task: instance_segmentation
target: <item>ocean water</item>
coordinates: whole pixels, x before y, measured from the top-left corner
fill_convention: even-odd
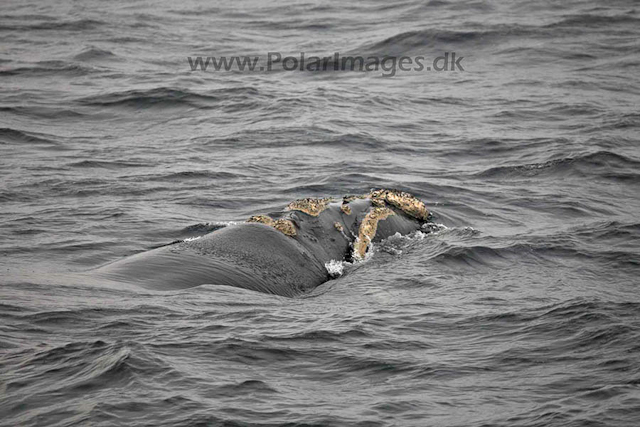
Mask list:
[[[194,426],[636,426],[640,421],[640,112],[640,13],[637,1],[368,1],[100,2],[4,0],[0,10],[0,426]],[[300,298],[285,298],[212,284],[181,291],[163,292],[77,283],[72,275],[175,240],[196,237],[253,214],[277,210],[296,198],[353,195],[379,187],[407,190],[426,202],[439,226],[435,233],[389,238],[364,262],[332,267],[343,274]],[[408,71],[385,77],[378,71],[288,71],[281,65],[269,71],[192,71],[187,57],[266,55],[270,52],[292,55],[436,56],[455,53],[465,71]]]

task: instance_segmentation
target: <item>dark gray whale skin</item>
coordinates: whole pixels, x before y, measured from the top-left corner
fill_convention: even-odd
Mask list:
[[[295,236],[286,235],[272,226],[254,222],[226,226],[194,240],[182,241],[125,258],[94,270],[94,278],[102,278],[122,283],[130,283],[152,290],[178,290],[205,284],[226,285],[289,297],[293,297],[309,291],[331,278],[324,264],[334,259],[340,261],[350,256],[360,228],[368,213],[374,206],[371,199],[361,199],[330,203],[316,216],[297,210],[290,210],[270,214],[273,219],[286,219],[295,226]],[[419,229],[424,222],[404,213],[401,209],[389,206],[393,213],[377,222],[377,230],[372,241],[378,241],[398,232],[404,235]],[[343,205],[348,205],[350,212],[346,213]]]

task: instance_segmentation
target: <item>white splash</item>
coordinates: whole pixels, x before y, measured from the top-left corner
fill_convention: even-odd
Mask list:
[[[325,263],[325,267],[327,271],[332,278],[336,278],[341,276],[343,274],[344,270],[344,263],[341,261],[333,260],[328,261],[330,262]]]
[[[447,230],[451,229],[445,225],[441,223],[426,223],[421,226],[422,230],[427,230],[427,232],[436,233]]]

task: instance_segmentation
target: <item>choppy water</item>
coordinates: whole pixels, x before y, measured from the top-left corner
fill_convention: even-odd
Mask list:
[[[0,272],[0,425],[242,425],[635,426],[640,418],[640,299],[638,288],[640,245],[640,113],[640,16],[637,2],[420,1],[304,2],[42,2],[10,0],[0,4]],[[401,188],[425,200],[442,228],[429,236],[384,241],[369,261],[346,268],[346,274],[323,285],[306,298],[286,299],[239,289],[211,286],[166,293],[69,284],[63,277],[175,240],[204,234],[222,222],[245,220],[249,215],[278,209],[294,198],[363,193],[373,187]],[[376,72],[190,72],[187,56],[266,55],[268,51],[433,57],[447,51],[463,56],[464,72],[406,72],[387,79]]]

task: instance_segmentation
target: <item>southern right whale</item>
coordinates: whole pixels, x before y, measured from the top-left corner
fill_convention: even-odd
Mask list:
[[[244,223],[224,227],[199,238],[182,241],[145,252],[109,264],[92,271],[97,277],[141,286],[148,289],[165,290],[185,289],[203,284],[227,285],[290,297],[309,291],[331,278],[325,265],[331,260],[362,260],[372,243],[398,233],[405,235],[420,229],[431,217],[423,202],[406,192],[381,189],[359,196],[346,196],[341,199],[303,199],[292,202],[282,211],[251,217]]]

